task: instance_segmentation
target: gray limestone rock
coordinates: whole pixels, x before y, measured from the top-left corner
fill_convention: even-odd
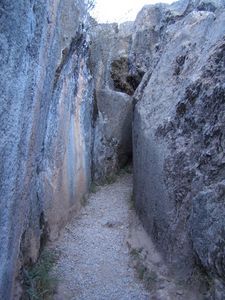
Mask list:
[[[128,159],[132,156],[132,128],[133,107],[132,98],[125,93],[118,92],[108,89],[102,89],[97,92],[98,106],[99,114],[96,123],[93,156],[93,161],[95,169],[95,180],[100,182],[103,181],[105,177],[115,173],[118,168],[126,164]]]
[[[86,9],[83,1],[66,0],[62,1],[27,1],[2,0],[0,4],[0,59],[1,63],[0,76],[0,119],[0,153],[1,157],[0,170],[0,298],[4,300],[17,299],[21,291],[15,285],[17,273],[21,266],[35,261],[42,246],[47,238],[55,238],[59,230],[68,219],[71,214],[79,208],[79,200],[88,190],[91,178],[92,112],[92,83],[90,74],[87,66],[88,54],[85,32]]]
[[[224,223],[225,225],[223,184],[224,178],[224,117],[225,113],[224,98],[225,62],[224,58],[225,12],[221,7],[220,1],[215,10],[209,9],[200,9],[198,3],[194,6],[193,11],[186,10],[184,14],[164,27],[163,40],[160,45],[161,50],[156,67],[149,66],[149,70],[143,80],[135,94],[136,105],[134,117],[133,140],[134,170],[134,190],[136,205],[142,220],[169,264],[178,271],[179,276],[191,276],[197,261],[205,269],[216,284],[214,294],[215,299],[224,299],[224,289],[224,270]],[[154,52],[149,56],[154,58],[158,55]],[[154,8],[150,7],[151,13]]]
[[[133,22],[128,22],[120,25],[114,24],[93,24],[90,28],[91,49],[90,54],[90,65],[94,79],[95,84],[94,137],[93,164],[93,176],[95,181],[102,182],[108,177],[114,174],[119,168],[124,166],[132,156],[132,137],[133,99],[131,97],[142,78],[142,74],[137,73],[136,76],[130,75],[130,64],[128,55],[130,47]]]
[[[0,138],[0,292],[0,299],[7,300],[20,298],[21,290],[17,282],[24,266],[35,262],[46,241],[57,238],[59,231],[80,206],[80,201],[88,191],[92,178],[96,181],[103,181],[123,166],[134,155],[134,193],[137,209],[143,222],[169,265],[182,278],[191,277],[197,265],[204,269],[214,283],[211,295],[204,299],[224,300],[225,272],[225,211],[224,207],[225,195],[224,120],[225,112],[225,0],[185,0],[169,4],[146,5],[138,15],[136,21],[120,24],[98,24],[87,15],[87,8],[82,0],[45,0],[35,1],[31,0],[17,1],[1,0],[0,5]],[[133,149],[132,144],[132,120],[133,124]]]

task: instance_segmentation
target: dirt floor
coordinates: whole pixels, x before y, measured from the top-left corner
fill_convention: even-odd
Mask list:
[[[66,226],[59,239],[53,246],[60,254],[57,264],[54,270],[59,282],[56,294],[54,300],[133,300],[162,299],[162,300],[191,299],[196,299],[190,290],[185,289],[181,284],[172,279],[160,255],[156,250],[150,238],[146,233],[137,217],[133,208],[132,189],[132,176],[127,174],[117,178],[115,183],[97,188],[96,192],[91,194],[81,212],[70,224]]]

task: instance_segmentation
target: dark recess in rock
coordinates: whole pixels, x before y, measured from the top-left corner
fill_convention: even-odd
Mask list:
[[[113,61],[111,65],[111,76],[114,84],[114,88],[119,91],[127,94],[131,96],[132,96],[140,83],[144,74],[144,72],[138,69],[132,72],[133,73],[131,76],[130,72],[131,74],[129,67],[129,61],[127,57],[122,57],[118,59]]]
[[[49,239],[49,230],[47,221],[45,219],[44,213],[43,211],[40,215],[39,224],[41,232],[40,241],[40,252],[42,252],[42,251],[46,245],[46,244]]]
[[[76,38],[72,38],[70,45],[68,48],[64,48],[61,53],[62,53],[62,56],[61,61],[58,67],[57,68],[55,73],[54,86],[53,90],[56,88],[58,80],[59,80],[61,72],[63,68],[68,62],[75,50],[76,51],[79,53],[79,52],[82,48],[85,41],[82,33],[78,32],[75,37]]]

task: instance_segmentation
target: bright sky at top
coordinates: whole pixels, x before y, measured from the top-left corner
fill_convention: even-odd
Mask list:
[[[95,3],[95,7],[92,12],[91,14],[97,21],[101,23],[108,22],[115,22],[120,23],[126,21],[134,20],[137,14],[145,4],[153,4],[158,2],[171,3],[175,1],[176,0],[120,0],[96,0]]]

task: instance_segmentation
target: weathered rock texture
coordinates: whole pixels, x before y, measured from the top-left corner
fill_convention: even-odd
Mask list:
[[[86,9],[83,1],[75,0],[34,1],[26,0],[22,1],[2,0],[0,4],[0,60],[1,64],[0,75],[1,79],[0,84],[1,97],[0,104],[0,134],[1,138],[0,149],[1,160],[0,167],[0,299],[17,299],[18,295],[14,294],[15,286],[15,275],[21,264],[34,262],[46,238],[55,238],[59,230],[68,219],[70,214],[79,208],[79,201],[87,191],[89,186],[91,173],[92,115],[92,83],[87,64],[88,55],[85,32]]]
[[[211,298],[216,299],[224,299],[225,267],[225,205],[225,185],[224,181],[225,169],[224,145],[225,119],[225,4],[221,2],[194,2],[184,1],[170,6],[160,5],[145,7],[139,14],[135,22],[136,32],[133,36],[133,51],[136,55],[134,62],[147,72],[134,96],[136,103],[133,128],[134,164],[134,190],[136,205],[144,224],[169,263],[183,276],[192,275],[196,262],[205,270],[215,283]],[[150,44],[142,57],[141,48],[147,36]]]
[[[115,173],[118,168],[123,166],[131,159],[132,153],[132,123],[133,111],[132,96],[137,85],[142,78],[133,78],[130,74],[130,68],[128,59],[128,55],[131,43],[132,29],[132,22],[128,22],[120,25],[114,24],[91,24],[90,33],[92,44],[91,48],[90,65],[95,83],[95,109],[94,132],[93,167],[93,176],[96,181],[103,181],[108,177]]]
[[[209,299],[224,299],[225,265],[225,205],[225,160],[224,156],[225,102],[225,0],[185,0],[171,5],[161,4],[144,7],[134,23],[114,24],[97,24],[87,16],[86,8],[82,0],[31,0],[17,1],[1,0],[0,5],[0,95],[0,138],[0,291],[0,298],[4,300],[17,299],[16,279],[22,266],[35,262],[46,240],[56,238],[59,230],[79,208],[81,200],[88,190],[92,177],[97,181],[103,181],[128,162],[134,153],[134,192],[136,205],[144,224],[172,269],[179,270],[178,274],[186,278],[194,272],[196,263],[204,269],[215,284]],[[134,104],[133,143],[132,150],[132,122]]]

